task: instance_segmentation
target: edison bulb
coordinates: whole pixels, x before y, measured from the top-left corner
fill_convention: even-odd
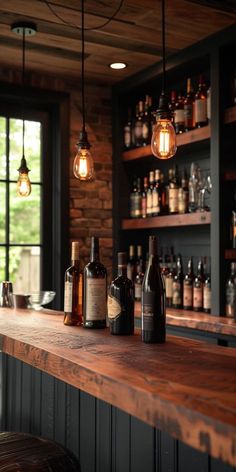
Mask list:
[[[89,149],[85,148],[78,147],[78,151],[74,160],[73,166],[73,170],[74,176],[80,180],[89,180],[93,179],[94,175],[94,169],[93,160],[90,152]]]
[[[164,119],[159,118],[154,128],[152,136],[151,144],[151,148],[152,152],[157,158],[162,159],[169,159],[174,156],[177,150],[176,141],[176,137],[175,130],[170,120]]]
[[[17,195],[22,197],[26,197],[30,195],[31,191],[31,185],[30,180],[28,174],[28,172],[19,172],[19,178],[18,176],[17,186],[16,191],[17,189]]]

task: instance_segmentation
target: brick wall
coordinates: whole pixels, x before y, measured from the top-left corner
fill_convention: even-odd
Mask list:
[[[111,134],[111,90],[107,85],[91,83],[86,83],[85,89],[86,99],[86,128],[89,140],[92,146],[91,151],[94,159],[95,175],[95,180],[91,182],[81,182],[74,177],[72,172],[73,162],[76,152],[76,146],[81,128],[81,97],[80,84],[70,83],[57,78],[31,73],[26,78],[28,84],[32,87],[52,90],[69,92],[70,96],[70,178],[69,182],[70,196],[70,241],[75,239],[80,241],[82,265],[88,262],[90,251],[90,237],[94,235],[100,237],[101,255],[101,260],[107,268],[110,280],[112,269],[112,157]],[[0,80],[10,83],[21,84],[21,73],[14,70],[0,69]]]

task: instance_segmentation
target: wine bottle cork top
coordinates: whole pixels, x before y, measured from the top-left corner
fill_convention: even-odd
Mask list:
[[[71,255],[71,259],[74,260],[79,260],[79,242],[77,241],[72,241]]]
[[[126,252],[118,252],[118,267],[126,267],[127,265],[127,256]]]
[[[157,255],[157,240],[156,236],[151,235],[150,237],[149,235],[149,254],[154,256]]]

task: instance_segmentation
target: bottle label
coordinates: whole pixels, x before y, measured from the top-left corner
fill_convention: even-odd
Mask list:
[[[148,122],[145,121],[143,124],[142,129],[142,136],[144,140],[147,140],[149,136],[149,129]]]
[[[195,122],[198,123],[206,122],[207,120],[207,114],[206,103],[206,99],[196,99],[195,102]]]
[[[204,287],[203,292],[203,308],[206,309],[210,310],[211,308],[211,288],[209,287]]]
[[[106,317],[106,279],[86,278],[86,321],[100,320],[104,320]]]
[[[147,215],[147,201],[146,197],[142,197],[141,204],[141,208],[142,216],[144,219]]]
[[[136,139],[140,139],[142,136],[142,123],[141,121],[137,121],[135,124],[134,133]]]
[[[135,194],[131,194],[130,201],[130,216],[133,217],[140,217],[141,215],[141,197],[139,194],[133,193]]]
[[[142,284],[135,283],[134,289],[135,291],[135,299],[137,300],[141,300],[142,288]]]
[[[160,213],[160,212],[159,195],[157,191],[155,190],[152,195],[152,213]]]
[[[186,307],[192,307],[193,305],[193,289],[192,285],[188,285],[184,283],[183,292],[183,306]]]
[[[203,292],[202,285],[199,287],[194,287],[193,290],[193,307],[196,308],[202,308],[203,304]]]
[[[175,110],[175,124],[180,124],[184,123],[185,119],[184,113],[184,109],[178,109],[180,110]]]
[[[173,305],[182,305],[182,296],[181,283],[177,281],[173,281],[173,296],[172,301]]]
[[[151,292],[147,293],[143,293],[142,296],[142,330],[152,332],[156,331],[156,323],[158,317],[160,324],[160,326],[163,321],[165,324],[165,306],[164,295],[162,298],[159,309],[156,308],[155,297],[155,293]]]
[[[147,196],[147,215],[150,216],[151,216],[152,212],[152,194],[151,192],[149,193],[148,191]]]
[[[190,104],[185,104],[184,106],[184,110],[185,124],[186,124],[193,119],[193,106],[190,102]]]
[[[169,212],[172,213],[177,213],[178,211],[178,193],[179,189],[177,188],[169,188]]]
[[[107,307],[108,311],[108,316],[109,320],[114,321],[120,314],[122,310],[122,308],[120,302],[115,298],[110,295],[108,295]]]
[[[73,287],[73,283],[68,281],[65,282],[64,291],[64,312],[68,313],[71,312],[72,312],[72,301]]]
[[[178,212],[182,214],[187,212],[188,204],[188,192],[180,188],[178,194]]]
[[[165,279],[166,293],[166,298],[172,298],[173,296],[173,278],[171,278],[167,276]]]

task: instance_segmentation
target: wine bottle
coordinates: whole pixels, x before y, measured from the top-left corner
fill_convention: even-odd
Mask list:
[[[136,262],[135,251],[135,247],[134,245],[130,245],[129,248],[129,259],[127,265],[127,276],[134,284],[134,282],[136,275]]]
[[[107,273],[106,269],[100,261],[99,258],[99,239],[96,237],[91,237],[91,251],[90,262],[85,266],[84,271],[83,312],[83,326],[86,328],[106,328],[107,303]]]
[[[128,111],[128,116],[127,121],[125,125],[123,130],[124,134],[124,147],[125,149],[129,149],[131,147],[132,143],[132,128],[131,123],[132,125],[131,116],[131,109],[129,106]]]
[[[175,126],[176,134],[182,134],[185,130],[185,122],[184,107],[184,103],[182,95],[182,93],[180,93],[178,97],[178,100],[175,107]]]
[[[178,213],[178,206],[179,186],[178,169],[176,164],[173,168],[173,171],[172,178],[169,182],[169,212],[170,214],[174,214]]]
[[[143,145],[142,130],[142,124],[143,106],[143,102],[141,101],[139,101],[136,107],[136,118],[134,126],[134,142],[136,147],[139,147]]]
[[[203,293],[204,275],[203,264],[202,259],[199,259],[197,273],[197,275],[194,280],[193,287],[193,310],[196,311],[202,311],[203,309]]]
[[[203,311],[206,313],[211,313],[211,279],[210,272],[208,273],[206,277],[204,282],[203,289]]]
[[[141,199],[141,212],[142,218],[146,218],[147,216],[147,198],[148,182],[148,178],[146,177],[144,177],[143,188]]]
[[[131,218],[139,218],[141,215],[141,182],[140,178],[134,178],[133,183],[132,190],[130,196],[130,214]]]
[[[187,310],[192,310],[193,306],[193,282],[194,278],[193,269],[193,261],[192,257],[191,257],[188,262],[188,268],[187,273],[184,278],[183,285],[183,308]]]
[[[169,271],[166,275],[165,279],[166,295],[166,306],[168,307],[172,307],[173,293],[173,281],[175,274],[174,264],[173,261],[172,256],[171,259]]]
[[[73,241],[71,251],[71,266],[67,269],[65,273],[64,284],[64,324],[69,326],[74,325],[78,325],[82,324],[82,302],[83,280],[82,272],[80,268],[79,253],[79,241]]]
[[[183,307],[183,271],[182,258],[180,254],[177,257],[176,269],[176,273],[173,278],[173,289],[172,306],[175,308],[179,309]]]
[[[147,217],[153,216],[152,215],[152,207],[153,209],[152,195],[154,184],[154,173],[155,172],[151,171],[149,173],[149,186],[147,192]]]
[[[142,247],[143,246],[139,245],[137,247],[137,256],[136,269],[136,273],[134,285],[134,294],[135,300],[140,301],[141,299],[142,285],[144,274],[144,262],[142,256]]]
[[[231,268],[231,272],[226,282],[226,313],[225,313],[227,317],[236,319],[236,263],[232,262],[230,266]]]
[[[146,99],[144,105],[144,111],[142,115],[142,141],[143,139],[142,145],[145,146],[150,142],[150,129],[149,110],[148,96],[147,94]]]
[[[160,170],[158,169],[155,170],[155,175],[154,184],[152,192],[152,216],[156,216],[159,215],[161,210],[160,205],[161,201],[160,188]]]
[[[165,301],[165,290],[163,280],[160,271],[157,247],[157,240],[155,236],[149,236],[149,257],[144,277],[142,288],[142,299],[141,303],[142,311],[142,341],[146,343],[161,343],[165,342],[165,335],[166,331],[165,326],[166,322]]]
[[[127,260],[126,253],[122,252],[118,252],[118,276],[111,282],[108,298],[108,317],[110,325],[110,333],[116,335],[131,335],[134,331],[134,294],[132,281],[127,278]]]

